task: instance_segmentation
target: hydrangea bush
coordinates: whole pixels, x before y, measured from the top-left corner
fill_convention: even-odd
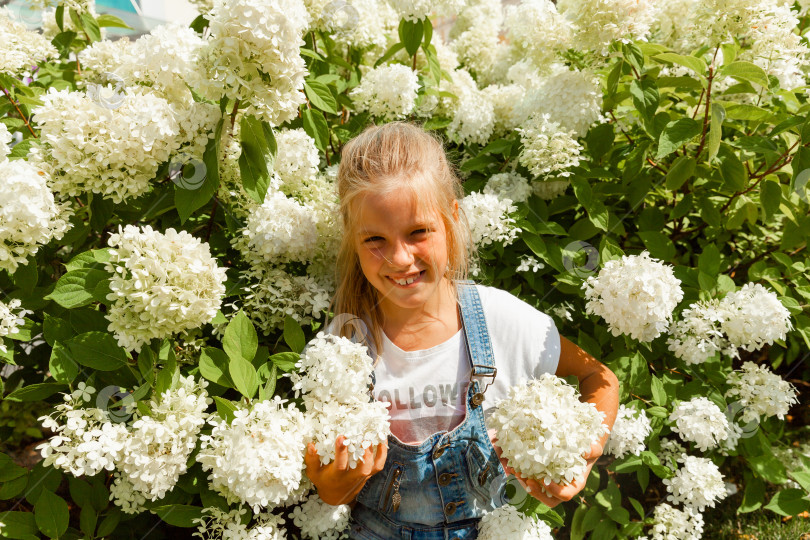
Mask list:
[[[792,433],[810,420],[800,383],[810,379],[810,262],[806,247],[810,229],[809,2],[776,0],[525,0],[504,9],[500,0],[196,0],[201,15],[188,27],[166,24],[136,39],[109,39],[127,25],[96,10],[92,0],[39,0],[30,6],[0,8],[0,446],[0,535],[11,538],[136,538],[193,534],[202,538],[339,538],[345,530],[349,510],[320,502],[303,472],[303,453],[310,440],[328,463],[339,435],[346,436],[353,463],[389,434],[387,410],[367,396],[368,358],[362,347],[318,337],[327,320],[340,227],[334,183],[342,146],[368,125],[403,118],[441,134],[466,189],[460,207],[473,232],[475,280],[507,290],[554,317],[560,333],[611,367],[620,379],[622,407],[607,446],[577,499],[551,510],[495,481],[492,498],[512,502],[482,519],[481,538],[526,537],[701,539],[720,501],[732,500],[738,511],[796,515],[810,509],[810,461],[790,453]],[[549,455],[564,452],[578,465],[577,429],[564,429],[576,411],[518,389],[496,419],[505,450],[533,472],[540,450],[521,429],[546,409],[557,424],[544,426]],[[432,27],[437,20],[453,22],[446,37]],[[559,466],[550,478],[568,479]]]

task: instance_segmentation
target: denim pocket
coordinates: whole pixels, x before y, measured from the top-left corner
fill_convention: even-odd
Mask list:
[[[382,513],[391,516],[396,514],[399,509],[401,502],[400,486],[404,479],[405,468],[403,464],[398,462],[393,462],[382,489],[377,509]]]
[[[468,474],[468,479],[474,490],[481,496],[488,499],[490,495],[489,488],[492,478],[498,474],[498,467],[492,460],[487,458],[476,443],[471,443],[466,452],[466,459]]]

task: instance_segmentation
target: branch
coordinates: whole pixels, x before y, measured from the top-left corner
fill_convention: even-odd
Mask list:
[[[701,139],[700,143],[695,155],[699,157],[705,145],[706,136],[708,129],[708,122],[711,103],[711,88],[714,75],[713,66],[709,66],[709,73],[707,79],[708,83],[706,91],[706,100]]]
[[[12,98],[10,94],[6,88],[0,85],[0,88],[13,106],[31,133],[34,138],[39,138],[31,126],[28,119],[23,114],[21,110],[17,104]]]

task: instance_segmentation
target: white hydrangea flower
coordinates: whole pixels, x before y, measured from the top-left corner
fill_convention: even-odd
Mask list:
[[[367,401],[367,398],[358,398],[342,403],[335,401],[321,401],[305,396],[304,401],[312,424],[313,442],[322,464],[326,465],[335,459],[335,442],[340,435],[345,437],[344,444],[348,450],[348,465],[352,470],[361,461],[367,448],[377,446],[387,440],[390,430],[388,403],[379,401]]]
[[[573,323],[573,319],[571,314],[572,310],[571,304],[567,302],[560,305],[550,308],[550,312],[556,316],[562,321],[567,320]]]
[[[457,54],[460,62],[480,77],[488,75],[492,70],[497,58],[501,26],[503,19],[503,6],[500,0],[475,0],[459,13],[450,31],[450,45]]]
[[[309,16],[302,0],[215,0],[209,16],[210,40],[199,50],[200,76],[195,85],[206,97],[217,100],[224,96],[232,100],[239,100],[244,114],[258,117],[276,126],[294,118],[300,105],[304,103],[303,84],[307,72],[305,63],[300,54],[300,48],[304,43],[302,36],[309,24]]]
[[[702,2],[698,0],[671,0],[667,2],[655,2],[654,22],[651,26],[651,34],[650,41],[667,46],[682,54],[688,54],[691,49],[695,48],[692,37],[695,21],[695,11]]]
[[[571,182],[567,180],[546,180],[542,181],[536,181],[532,183],[532,193],[542,199],[547,200],[551,200],[564,194]]]
[[[681,320],[674,323],[670,329],[670,336],[667,341],[668,348],[679,358],[683,359],[685,363],[690,365],[699,364],[704,362],[718,352],[731,356],[737,356],[736,348],[731,346],[724,334],[722,326],[729,316],[729,310],[722,305],[718,299],[693,303],[681,313]]]
[[[612,454],[617,458],[621,458],[628,454],[639,455],[646,448],[645,440],[652,430],[650,420],[645,411],[626,406],[622,404],[619,408],[617,417],[604,450],[608,454]]]
[[[41,130],[39,146],[32,148],[28,159],[51,174],[53,190],[67,196],[79,196],[86,192],[97,193],[117,203],[136,197],[146,192],[160,165],[168,160],[179,145],[180,128],[168,102],[144,87],[122,89],[114,103],[106,101],[107,97],[97,96],[98,102],[82,92],[51,89],[41,97],[43,105],[34,109],[33,120]]]
[[[0,351],[7,352],[7,348],[3,343],[3,338],[13,334],[19,333],[19,329],[25,322],[23,318],[26,310],[21,310],[17,311],[21,305],[21,300],[17,299],[12,299],[7,303],[0,301]]]
[[[516,109],[516,118],[525,119],[534,114],[548,114],[551,122],[558,123],[562,131],[571,132],[575,138],[584,136],[593,124],[605,120],[601,112],[602,104],[602,86],[597,74],[587,70],[574,71],[562,64],[553,65],[553,73],[543,80],[541,86],[528,92],[525,99]]]
[[[0,164],[2,164],[10,153],[11,149],[9,146],[13,139],[13,137],[4,124],[0,123]]]
[[[146,498],[140,491],[136,490],[132,483],[124,476],[117,472],[113,476],[114,479],[109,488],[110,494],[110,498],[116,506],[120,507],[123,512],[127,514],[138,514],[148,510],[145,506],[146,502]]]
[[[316,493],[312,493],[304,503],[293,508],[291,516],[294,523],[301,531],[302,539],[319,540],[337,540],[343,537],[343,531],[348,527],[351,509],[348,505],[333,506],[323,502]]]
[[[493,134],[502,135],[506,135],[519,126],[522,119],[518,117],[517,109],[521,102],[525,99],[526,93],[526,88],[518,84],[494,84],[484,87],[481,92],[492,105],[495,118]]]
[[[209,383],[203,379],[197,381],[191,375],[180,377],[177,386],[162,393],[159,402],[150,401],[150,415],[138,418],[132,425],[129,435],[125,441],[117,467],[121,474],[131,485],[133,490],[140,492],[147,499],[153,501],[163,498],[167,492],[174,488],[180,476],[186,472],[188,459],[196,445],[198,435],[208,416],[205,411],[212,401],[205,389]]]
[[[545,267],[545,266],[542,262],[538,261],[536,257],[529,255],[523,255],[520,259],[520,263],[515,272],[536,272]]]
[[[281,182],[280,189],[288,195],[295,196],[307,191],[307,186],[315,181],[319,171],[319,152],[312,137],[307,134],[303,128],[279,130],[275,135],[277,144],[277,154],[273,164],[274,173],[278,176]]]
[[[551,529],[546,523],[539,519],[522,513],[514,506],[507,504],[485,514],[480,520],[478,536],[479,540],[500,540],[504,539],[515,540],[553,540]]]
[[[677,509],[666,503],[660,503],[654,509],[652,533],[651,540],[701,540],[703,534],[704,522],[701,514],[688,509],[683,511]]]
[[[366,346],[343,337],[319,332],[315,338],[309,343],[296,364],[297,372],[290,373],[296,397],[301,393],[306,394],[308,398],[322,401],[335,400],[342,402],[349,402],[356,398],[362,398],[367,392],[373,367],[373,363]]]
[[[39,62],[58,57],[58,51],[50,42],[48,38],[36,32],[28,30],[24,24],[15,20],[9,7],[0,7],[0,72],[13,77],[30,69]]]
[[[217,260],[212,256],[208,245],[184,231],[177,232],[173,227],[161,234],[147,225],[142,228],[128,225],[109,237],[110,259],[105,268],[112,274],[110,282],[111,293],[106,297],[110,303],[106,318],[110,321],[109,330],[113,332],[120,345],[128,350],[139,350],[141,346],[154,338],[162,338],[199,327],[211,321],[219,309],[225,291],[226,269],[217,266]]]
[[[567,177],[571,174],[567,169],[578,166],[581,160],[580,154],[583,148],[573,137],[571,132],[564,131],[557,122],[551,122],[549,114],[534,114],[517,130],[520,134],[523,147],[518,159],[520,163],[528,168],[532,174],[538,177]]]
[[[208,507],[203,510],[205,515],[201,518],[195,518],[194,522],[198,524],[197,531],[191,536],[197,536],[204,540],[287,540],[287,533],[283,526],[285,522],[282,516],[266,512],[252,516],[258,520],[250,529],[247,525],[242,523],[244,514],[249,510],[243,507],[226,512],[216,507]]]
[[[774,340],[784,340],[787,334],[792,328],[789,311],[782,304],[774,293],[758,283],[747,283],[738,291],[728,293],[721,302],[721,307],[729,311],[729,318],[722,323],[722,327],[732,344],[737,347],[741,347],[750,352],[761,348],[766,344],[773,344]]]
[[[393,8],[400,18],[410,21],[415,21],[423,19],[429,15],[434,14],[455,14],[459,12],[467,2],[467,0],[386,0]]]
[[[286,316],[290,316],[302,325],[311,324],[315,319],[320,319],[323,312],[328,308],[334,288],[309,275],[300,276],[291,274],[280,268],[267,268],[258,265],[243,273],[249,284],[245,288],[246,294],[242,299],[242,307],[259,330],[268,335],[273,331],[282,327]]]
[[[313,260],[319,243],[318,226],[317,228],[318,217],[311,206],[300,203],[279,191],[269,190],[261,206],[256,207],[249,215],[245,227],[242,231],[243,238],[235,240],[244,256],[255,264],[263,262],[276,264],[294,261],[307,262]]]
[[[388,120],[403,119],[413,112],[415,106],[419,84],[417,73],[407,66],[399,64],[378,66],[365,73],[359,85],[349,92],[356,109],[361,112],[368,111],[373,116]]]
[[[626,42],[635,39],[645,40],[655,19],[655,4],[653,0],[558,0],[557,4],[559,11],[577,27],[576,37],[572,44],[577,48],[583,50],[591,50],[607,56],[611,42],[618,40]]]
[[[530,478],[546,483],[569,484],[584,473],[586,461],[581,455],[590,451],[592,443],[610,430],[602,421],[605,415],[591,403],[579,401],[576,389],[561,379],[549,373],[522,385],[511,387],[506,398],[498,402],[489,420],[490,426],[497,431],[498,443],[509,465],[524,478]]]
[[[495,121],[495,113],[493,105],[485,92],[479,90],[475,81],[467,70],[460,68],[452,72],[452,84],[445,80],[440,83],[440,90],[450,92],[455,98],[440,98],[437,113],[444,111],[453,117],[447,128],[448,135],[455,140],[462,144],[486,144],[494,131]]]
[[[554,61],[559,53],[567,49],[571,46],[573,28],[570,22],[558,13],[557,7],[551,0],[526,0],[516,5],[508,6],[505,20],[506,34],[507,38],[516,50],[516,57],[523,58],[531,62],[536,69],[547,69]]]
[[[624,256],[619,260],[606,261],[597,276],[590,276],[583,284],[586,301],[586,313],[599,315],[606,321],[611,332],[615,336],[626,334],[639,341],[651,341],[667,330],[672,319],[672,312],[683,297],[680,280],[675,277],[671,266],[650,257],[648,252],[644,251],[640,255]]]
[[[44,458],[43,465],[61,469],[77,477],[84,475],[92,476],[102,471],[113,471],[121,456],[128,433],[125,425],[111,422],[107,411],[97,408],[82,408],[82,399],[71,394],[65,394],[63,403],[54,406],[56,416],[43,416],[38,419],[43,428],[54,432],[54,436],[36,447]],[[86,392],[90,393],[91,387],[87,387]]]
[[[671,428],[685,440],[693,442],[704,452],[717,447],[721,442],[727,438],[728,424],[728,419],[721,409],[713,402],[707,398],[702,396],[693,398],[687,401],[680,401],[669,417],[669,422],[674,424]]]
[[[310,429],[304,415],[293,405],[276,396],[271,400],[257,402],[251,407],[237,410],[231,423],[213,415],[208,421],[214,427],[210,435],[201,435],[201,449],[196,458],[205,471],[210,471],[209,479],[213,488],[227,497],[230,502],[246,503],[257,513],[263,508],[273,507],[287,499],[300,485],[304,468],[303,453]]]
[[[39,248],[54,239],[61,239],[71,225],[68,221],[71,213],[67,204],[57,204],[53,194],[47,184],[48,177],[44,172],[22,160],[1,160],[0,165],[0,269],[14,273],[19,265],[24,265],[27,259],[38,252]]]
[[[531,188],[528,180],[518,173],[510,172],[496,174],[490,177],[483,191],[484,194],[494,194],[500,199],[509,199],[515,203],[519,203],[526,202],[531,194]]]
[[[306,1],[311,17],[316,21],[313,26],[328,32],[337,44],[358,49],[370,48],[374,51],[384,48],[388,42],[386,37],[396,32],[400,19],[395,11],[386,0],[341,0],[323,1]],[[317,9],[314,4],[320,4]]]
[[[518,209],[508,199],[502,200],[495,195],[476,192],[472,192],[460,201],[460,205],[470,225],[471,235],[473,244],[478,248],[497,242],[507,245],[512,244],[522,229],[515,226],[515,219],[510,216]]]
[[[788,411],[791,405],[798,402],[796,389],[791,384],[774,373],[765,366],[760,366],[748,360],[742,366],[741,370],[732,372],[727,379],[730,386],[725,395],[727,399],[736,398],[742,406],[742,421],[747,422],[755,422],[764,417],[776,416],[781,420]]]
[[[666,499],[674,504],[683,504],[685,508],[702,512],[707,507],[715,507],[715,502],[725,498],[727,494],[723,477],[718,468],[710,459],[706,458],[691,456],[684,454],[677,461],[681,464],[674,476],[663,480],[669,494]]]
[[[660,441],[660,447],[657,456],[661,464],[669,467],[674,470],[676,468],[673,464],[681,455],[686,453],[687,449],[676,440],[674,439],[662,438]]]

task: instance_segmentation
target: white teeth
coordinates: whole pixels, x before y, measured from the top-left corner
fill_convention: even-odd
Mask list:
[[[396,283],[405,286],[403,285],[408,285],[414,282],[419,276],[418,273],[417,275],[406,279],[400,279],[392,278]]]

